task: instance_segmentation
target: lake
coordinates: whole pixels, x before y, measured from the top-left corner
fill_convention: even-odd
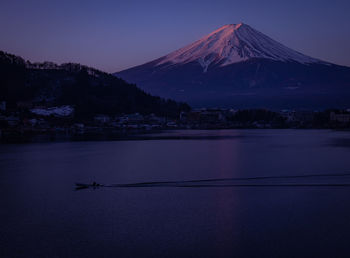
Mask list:
[[[253,130],[169,131],[138,140],[121,141],[58,142],[0,145],[0,257],[350,257],[350,187],[345,186],[245,187],[234,186],[220,187],[210,181],[203,187],[112,187],[75,191],[74,182],[113,184],[148,182],[279,176],[296,176],[316,174],[350,173],[350,132],[325,130],[289,130]],[[350,177],[272,179],[265,183],[350,183]]]

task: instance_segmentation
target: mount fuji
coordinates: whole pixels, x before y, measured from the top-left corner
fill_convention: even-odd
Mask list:
[[[196,107],[232,107],[245,108],[256,107],[279,108],[313,108],[350,107],[350,68],[337,65],[304,55],[281,44],[246,24],[241,23],[225,25],[197,41],[158,59],[114,74],[137,85],[147,92],[164,97],[185,101]]]

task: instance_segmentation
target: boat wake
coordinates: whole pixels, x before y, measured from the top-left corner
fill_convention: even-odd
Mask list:
[[[224,187],[350,187],[350,173],[340,173],[338,174],[319,174],[297,175],[275,176],[244,177],[226,178],[199,179],[193,180],[171,181],[158,181],[142,182],[118,184],[98,184],[95,182],[88,184],[76,183],[76,190],[86,189],[109,188],[129,188],[152,187],[174,187],[183,188]]]

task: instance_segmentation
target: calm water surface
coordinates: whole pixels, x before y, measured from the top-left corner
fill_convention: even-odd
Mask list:
[[[0,145],[0,257],[350,257],[350,187],[280,187],[240,188],[236,187],[182,188],[152,187],[146,188],[109,188],[74,191],[74,182],[96,182],[107,184],[178,180],[276,175],[296,175],[350,172],[350,132],[339,132],[324,130],[222,130],[218,131],[174,131],[162,134],[160,139],[130,141],[42,143],[15,145]]]

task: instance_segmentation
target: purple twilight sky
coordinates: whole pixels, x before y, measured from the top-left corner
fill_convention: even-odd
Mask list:
[[[115,72],[153,60],[190,43],[226,24],[243,22],[262,32],[285,45],[308,55],[338,64],[350,66],[350,0],[295,0],[289,1],[271,0],[267,1],[255,0],[236,1],[232,0],[202,0],[198,1],[182,0],[170,1],[140,0],[90,1],[62,0],[58,1],[36,0],[1,0],[0,13],[0,50],[19,55],[31,61],[77,62],[109,72]]]

